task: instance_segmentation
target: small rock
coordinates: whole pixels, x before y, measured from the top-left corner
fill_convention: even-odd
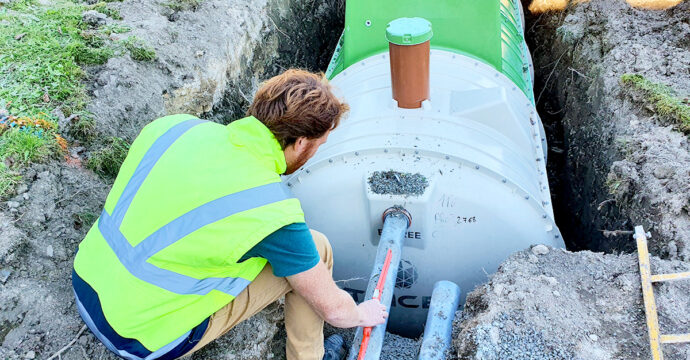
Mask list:
[[[46,249],[46,254],[47,256],[52,258],[54,254],[54,250],[52,245],[48,245]]]
[[[7,201],[7,205],[10,209],[14,209],[19,207],[19,202],[15,201]]]
[[[27,359],[35,359],[36,355],[34,351],[29,351],[25,354],[24,358]]]
[[[561,293],[555,290],[554,289],[553,294],[555,297],[560,297]]]
[[[22,197],[24,200],[28,200],[30,196],[29,195],[28,193],[24,193],[23,195],[22,193]]]
[[[539,278],[539,280],[546,284],[550,286],[555,286],[559,284],[558,280],[556,278],[552,277],[544,276],[545,275],[540,275]]]
[[[109,77],[106,73],[102,73],[96,80],[96,82],[99,86],[103,86],[107,85],[109,81]]]
[[[205,52],[200,50],[201,51],[196,51],[195,55],[196,57],[200,57],[204,56]]]
[[[4,284],[5,284],[8,279],[12,273],[12,271],[8,269],[4,268],[0,270],[0,282]]]
[[[493,345],[498,345],[500,342],[500,330],[496,327],[492,326],[489,331],[490,338]]]
[[[531,254],[529,254],[528,259],[529,262],[534,264],[538,263],[538,258],[535,256]]]
[[[674,174],[674,170],[672,167],[665,165],[660,165],[653,170],[653,175],[658,179],[665,179],[670,178]]]
[[[543,255],[548,254],[550,250],[544,245],[540,244],[535,246],[531,249],[532,253],[536,255]]]
[[[28,190],[28,186],[26,184],[22,184],[18,186],[16,190],[17,194],[21,194],[27,192]]]
[[[106,24],[107,19],[106,15],[101,13],[94,10],[87,10],[82,15],[82,21],[87,24],[93,27],[97,27]]]
[[[593,334],[590,334],[588,335],[590,339],[591,340],[595,342],[599,340],[597,339],[599,339],[597,335]]]

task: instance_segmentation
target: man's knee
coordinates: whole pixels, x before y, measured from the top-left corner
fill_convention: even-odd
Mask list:
[[[310,229],[314,242],[322,260],[327,266],[330,270],[333,265],[333,260],[332,249],[331,245],[326,236],[322,233],[312,229]]]

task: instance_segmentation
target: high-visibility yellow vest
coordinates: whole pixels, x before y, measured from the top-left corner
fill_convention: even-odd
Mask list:
[[[121,337],[136,339],[150,351],[154,351],[185,337],[189,331],[209,316],[232,301],[256,277],[266,264],[264,258],[254,258],[238,263],[241,257],[264,238],[283,226],[305,220],[299,201],[282,186],[280,176],[286,169],[284,154],[280,145],[268,128],[253,117],[238,120],[226,126],[197,119],[189,115],[175,115],[158,119],[145,127],[132,145],[106,201],[103,212],[80,245],[74,264],[75,272],[98,293],[105,319]]]

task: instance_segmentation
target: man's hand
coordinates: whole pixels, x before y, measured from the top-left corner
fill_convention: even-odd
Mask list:
[[[333,326],[343,328],[348,328],[358,326],[373,326],[383,323],[388,315],[384,306],[376,300],[366,301],[357,306],[351,296],[346,292],[338,288],[323,262],[319,263],[311,269],[287,278],[294,291],[301,295],[324,320]]]
[[[388,316],[385,306],[375,299],[371,299],[358,304],[358,310],[360,314],[360,320],[359,326],[366,327],[372,327],[381,324],[383,324]]]

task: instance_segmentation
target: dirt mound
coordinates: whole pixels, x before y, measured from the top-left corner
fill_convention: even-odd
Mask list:
[[[572,5],[562,12],[548,13],[528,18],[528,37],[537,70],[536,88],[539,109],[550,137],[550,174],[558,223],[572,249],[586,249],[611,252],[634,250],[634,244],[628,241],[628,233],[635,224],[642,224],[654,234],[650,247],[652,253],[666,258],[690,261],[690,144],[682,131],[684,119],[666,111],[659,99],[675,105],[676,109],[687,116],[688,110],[687,98],[690,93],[690,26],[689,21],[690,3],[686,1],[671,9],[662,11],[638,10],[619,0],[599,0]],[[658,95],[639,90],[644,84],[654,88]]]
[[[649,359],[650,355],[637,259],[637,255],[608,255],[586,251],[574,253],[559,249],[549,249],[541,245],[532,249],[517,253],[507,260],[489,282],[469,294],[462,318],[455,322],[454,343],[460,359],[580,359],[584,360],[611,359]],[[690,281],[654,285],[662,333],[686,333],[690,328]],[[690,270],[690,264],[652,258],[652,273],[682,272]],[[662,346],[667,359],[686,360],[690,355],[690,344]]]
[[[280,1],[214,0],[197,1],[198,5],[192,9],[181,10],[174,4],[186,2],[179,0],[163,1],[127,1],[109,4],[125,18],[119,25],[127,25],[132,31],[110,35],[116,39],[138,38],[145,45],[155,50],[155,59],[148,61],[138,61],[129,56],[112,58],[104,66],[92,69],[94,80],[89,89],[93,99],[87,109],[95,115],[99,130],[105,135],[122,137],[131,141],[145,124],[160,116],[177,113],[187,113],[228,122],[243,115],[259,83],[287,67],[296,66],[313,70],[325,69],[328,59],[324,57],[325,50],[334,48],[340,21],[341,3],[321,0],[305,4],[299,3],[291,4]]]

